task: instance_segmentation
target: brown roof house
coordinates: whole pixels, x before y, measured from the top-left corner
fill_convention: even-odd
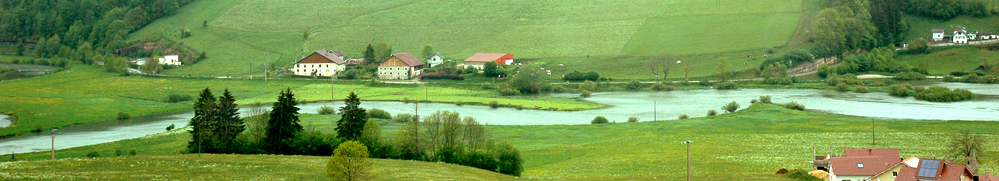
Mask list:
[[[401,54],[396,54],[388,58],[382,62],[378,66],[377,75],[379,79],[392,80],[407,80],[411,78],[419,75],[422,71],[424,64],[425,63],[408,53],[399,53]]]
[[[833,157],[829,158],[829,168],[830,180],[841,181],[864,181],[902,162],[902,160],[897,149],[845,149],[843,157]]]
[[[294,75],[299,76],[316,76],[325,77],[336,76],[337,74],[345,69],[346,61],[336,55],[334,51],[322,50],[318,50],[313,53],[296,62],[293,69]]]
[[[507,65],[512,64],[514,59],[513,55],[505,53],[478,53],[464,60],[464,64],[465,68],[469,67],[473,67],[479,69],[483,69],[486,62],[494,62],[498,65]]]

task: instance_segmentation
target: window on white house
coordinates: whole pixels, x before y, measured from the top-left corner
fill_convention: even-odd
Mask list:
[[[895,177],[897,177],[898,173],[899,172],[893,172],[892,176]]]

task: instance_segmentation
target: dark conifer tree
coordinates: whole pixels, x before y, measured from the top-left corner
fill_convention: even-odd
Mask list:
[[[266,131],[264,141],[266,145],[265,149],[272,153],[290,153],[291,151],[288,142],[295,137],[296,134],[303,129],[299,122],[298,114],[299,108],[296,107],[297,103],[292,92],[288,89],[281,92],[276,103],[275,103],[271,112]]]
[[[366,62],[370,63],[374,61],[375,57],[375,53],[373,48],[371,44],[368,44],[368,45],[364,53],[364,58]]]
[[[212,137],[211,130],[212,123],[215,120],[217,107],[216,100],[209,88],[205,88],[199,95],[198,99],[194,104],[194,111],[195,115],[191,119],[189,125],[193,126],[191,132],[192,138],[188,145],[188,152],[193,153],[198,153],[211,152],[212,147],[211,138]]]
[[[240,119],[238,104],[235,103],[235,99],[226,88],[222,96],[219,97],[218,107],[218,112],[219,126],[217,131],[212,131],[219,134],[216,146],[217,150],[224,151],[232,151],[232,144],[238,134],[245,130],[245,127],[241,118]]]
[[[360,101],[355,93],[351,92],[345,99],[345,107],[341,107],[339,111],[342,116],[341,119],[337,121],[336,125],[337,137],[346,140],[357,140],[361,135],[364,126],[368,117],[365,109],[359,107]]]

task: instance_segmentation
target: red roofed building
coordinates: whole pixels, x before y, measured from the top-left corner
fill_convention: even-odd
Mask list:
[[[464,60],[465,68],[469,67],[473,67],[479,69],[483,69],[486,62],[494,62],[498,65],[507,65],[512,64],[514,59],[513,55],[505,53],[478,53]]]
[[[980,176],[979,177],[978,181],[999,181],[999,177],[996,176],[990,173],[985,174]]]
[[[832,157],[829,159],[830,163],[829,174],[830,172],[830,180],[839,181],[864,181],[902,162],[902,160],[897,149],[846,149],[844,155],[840,157]]]
[[[334,76],[345,69],[346,61],[337,56],[334,51],[322,50],[318,50],[295,63],[295,67],[293,69],[294,75],[299,76],[320,76],[325,77]]]
[[[379,64],[377,72],[379,79],[400,80],[407,80],[420,74],[422,71],[424,63],[420,60],[408,53],[399,53],[401,54],[396,54],[388,58],[384,61]]]

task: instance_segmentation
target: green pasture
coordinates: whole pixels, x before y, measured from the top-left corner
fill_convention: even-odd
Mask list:
[[[222,95],[223,89],[229,89],[237,99],[238,104],[245,105],[257,102],[266,103],[274,102],[281,90],[290,88],[299,100],[310,101],[331,101],[330,86],[328,81],[297,78],[266,81],[261,80],[185,78],[177,77],[122,76],[116,73],[109,73],[98,67],[79,64],[72,64],[68,70],[33,78],[0,82],[0,104],[0,112],[11,113],[17,117],[15,124],[7,128],[0,128],[0,135],[13,135],[26,132],[83,123],[116,119],[119,112],[127,113],[134,116],[190,110],[194,100],[176,103],[164,102],[169,94],[186,94],[196,98],[202,89],[209,87],[216,96]],[[351,91],[356,92],[362,100],[398,101],[407,100],[424,100],[429,89],[429,101],[448,103],[479,104],[484,105],[494,101],[504,105],[519,105],[529,109],[581,110],[598,108],[603,106],[570,98],[534,97],[503,97],[494,91],[434,86],[423,87],[410,85],[380,85],[372,87],[356,82],[337,82],[337,100],[341,100]],[[10,57],[0,57],[4,61]]]
[[[320,49],[339,49],[354,57],[359,57],[367,44],[383,41],[394,47],[393,51],[417,53],[427,44],[433,45],[435,51],[455,60],[461,60],[477,52],[504,52],[513,54],[519,58],[533,58],[670,54],[689,55],[764,49],[781,46],[788,42],[798,26],[803,1],[791,0],[768,1],[752,0],[722,1],[656,1],[648,0],[621,2],[604,0],[598,1],[533,1],[521,0],[498,2],[474,1],[428,1],[394,0],[389,1],[347,0],[324,1],[312,0],[273,1],[251,0],[203,0],[186,5],[174,16],[162,18],[129,36],[130,41],[163,36],[174,39],[198,50],[207,52],[208,59],[197,64],[166,71],[172,75],[215,76],[244,76],[248,74],[261,75],[265,62],[283,66],[298,59],[301,54]],[[183,28],[192,30],[192,37],[181,39],[177,36]],[[208,27],[201,27],[206,20]]]
[[[523,178],[565,180],[682,180],[686,175],[686,147],[679,142],[692,139],[691,152],[693,177],[702,180],[728,179],[741,180],[748,178],[767,180],[782,180],[780,176],[773,175],[779,168],[808,169],[813,150],[819,154],[842,154],[843,147],[856,148],[898,148],[902,156],[939,157],[949,156],[944,148],[951,136],[966,129],[987,139],[986,152],[980,154],[981,171],[994,173],[999,170],[998,135],[991,131],[999,128],[999,123],[983,121],[940,121],[871,119],[815,112],[790,110],[767,104],[756,104],[735,113],[681,120],[587,125],[486,126],[488,136],[498,141],[509,142],[520,150],[525,161]],[[175,154],[186,145],[187,133],[175,131],[135,139],[56,151],[63,158],[77,158],[90,151],[100,151],[104,156],[121,147],[137,147],[140,162],[153,160],[158,155]],[[314,124],[319,131],[331,131],[331,120],[337,116],[309,115],[302,114],[303,123]],[[58,161],[81,167],[102,160],[128,159],[129,157],[118,158],[84,159],[67,159]],[[50,164],[50,161],[31,161],[1,164],[16,168],[27,165]],[[47,151],[18,155],[31,160],[47,160]],[[875,125],[876,144],[871,144],[871,122]],[[249,160],[269,158],[274,156],[246,156]],[[24,171],[23,175],[44,173],[40,171]],[[378,169],[400,169],[405,167],[384,166]],[[175,169],[182,166],[167,165],[162,169]],[[193,155],[182,155],[178,158],[197,158]],[[225,174],[210,172],[205,177]],[[174,179],[188,177],[167,175]],[[388,122],[381,122],[385,125],[393,125]],[[309,171],[298,171],[307,175]],[[147,148],[140,145],[153,145]],[[773,100],[779,102],[789,100]],[[32,168],[48,168],[41,166]]]
[[[963,47],[931,48],[931,53],[914,55],[900,55],[897,59],[904,61],[912,66],[917,66],[921,64],[926,64],[929,68],[929,73],[933,75],[947,75],[954,71],[968,72],[972,71],[980,65],[994,65],[999,63],[999,51],[990,51],[966,46]]]
[[[930,41],[932,34],[932,29],[944,29],[946,35],[953,35],[953,30],[964,27],[970,32],[986,32],[999,33],[999,16],[993,16],[981,18],[966,16],[961,16],[945,21],[928,18],[924,18],[910,15],[904,17],[903,21],[909,25],[908,31],[905,37],[906,41],[920,38],[924,38]]]

